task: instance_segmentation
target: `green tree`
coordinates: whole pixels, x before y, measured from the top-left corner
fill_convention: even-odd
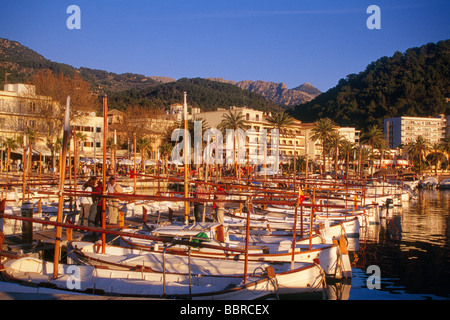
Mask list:
[[[218,128],[218,129],[222,131],[223,135],[227,131],[225,130],[230,129],[236,130],[241,129],[245,130],[249,127],[246,125],[246,121],[242,111],[235,111],[229,110],[229,112],[223,115],[223,120],[219,123]]]
[[[423,174],[422,173],[424,159],[431,149],[429,142],[425,140],[423,136],[419,135],[416,139],[416,140],[409,143],[405,146],[405,148],[407,152],[411,157],[414,162],[418,161],[418,167],[419,175]]]
[[[367,144],[371,146],[371,150],[372,158],[376,158],[374,152],[375,148],[379,149],[381,154],[381,150],[386,144],[386,142],[384,138],[384,134],[381,128],[377,125],[373,125],[369,126],[367,131],[363,132],[361,136],[361,142],[365,144]],[[371,169],[371,173],[373,176],[373,163]]]
[[[350,157],[356,150],[356,144],[346,139],[343,139],[340,143],[339,148],[340,154],[339,156],[344,160],[345,164],[345,172],[346,177],[348,177],[350,158]]]
[[[152,150],[152,140],[149,138],[139,138],[137,141],[136,146],[138,151],[139,150],[141,153],[141,172],[144,172],[145,170],[145,159],[147,155],[147,152]]]
[[[4,144],[7,150],[7,154],[6,177],[6,183],[8,183],[9,179],[10,161],[11,152],[19,147],[17,140],[13,138],[9,137],[4,141]]]
[[[294,119],[286,112],[277,112],[279,113],[274,113],[269,117],[267,119],[271,128],[278,129],[280,137],[282,136],[286,137],[290,137],[294,138],[294,146],[296,146],[296,141],[295,137],[296,137],[295,133],[291,133],[291,128],[294,123]],[[294,175],[298,172],[296,164],[297,156],[294,151]],[[278,175],[278,169],[277,171],[277,177]]]
[[[322,168],[322,173],[325,173],[326,167],[327,148],[326,146],[329,140],[331,135],[335,130],[335,124],[331,119],[327,118],[321,118],[314,123],[314,127],[312,130],[312,134],[309,138],[313,141],[320,141],[322,145],[322,161],[323,159]]]
[[[426,156],[427,161],[435,166],[435,173],[437,177],[437,171],[439,164],[445,161],[446,159],[444,148],[442,143],[436,143],[430,147],[430,151],[429,152]]]

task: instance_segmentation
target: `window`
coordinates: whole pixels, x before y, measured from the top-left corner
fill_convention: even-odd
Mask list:
[[[101,132],[102,127],[101,129],[101,127],[96,127],[96,132]]]

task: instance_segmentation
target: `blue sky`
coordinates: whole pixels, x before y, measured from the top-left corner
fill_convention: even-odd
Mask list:
[[[383,56],[392,56],[396,50],[403,52],[408,48],[450,38],[450,0],[415,1],[395,0],[308,1],[292,0],[191,0],[187,1],[155,0],[15,0],[3,2],[0,14],[0,37],[17,41],[41,54],[48,59],[78,67],[86,67],[118,73],[132,72],[150,76],[166,76],[178,79],[182,77],[221,77],[228,80],[260,80],[285,83],[290,89],[307,81],[324,92],[335,85],[348,74],[362,72],[369,63]],[[381,30],[370,30],[365,26],[370,14],[366,13],[367,7],[373,4],[381,8]],[[70,4],[81,8],[81,30],[69,30],[65,24],[70,15],[65,12]]]

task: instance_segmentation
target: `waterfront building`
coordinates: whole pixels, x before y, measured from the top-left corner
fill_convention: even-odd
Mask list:
[[[388,147],[394,149],[399,146],[408,144],[408,143],[416,140],[418,136],[423,136],[430,144],[439,143],[446,135],[446,129],[448,133],[448,118],[443,115],[436,117],[411,117],[405,116],[386,119],[384,121],[384,131]]]

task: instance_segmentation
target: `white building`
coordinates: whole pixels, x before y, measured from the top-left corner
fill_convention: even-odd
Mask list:
[[[427,140],[430,144],[438,143],[446,137],[447,119],[443,114],[438,117],[401,117],[385,119],[384,122],[384,133],[389,147],[395,149],[400,145],[404,145],[408,143],[416,140],[418,136],[421,136]]]

